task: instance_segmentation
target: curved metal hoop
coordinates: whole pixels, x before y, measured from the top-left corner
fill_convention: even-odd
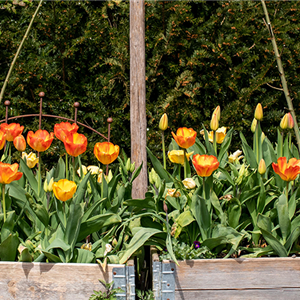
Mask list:
[[[107,137],[102,134],[91,127],[84,124],[80,122],[75,122],[75,120],[68,118],[54,115],[42,114],[41,116],[43,117],[47,117],[56,118],[68,121],[73,122],[91,130],[92,131],[96,133],[102,137],[107,140],[109,140]],[[12,120],[20,118],[31,117],[40,117],[40,115],[41,114],[28,114],[26,115],[22,115],[11,117],[10,116],[7,120]],[[0,123],[6,122],[6,118],[2,120],[0,120]]]

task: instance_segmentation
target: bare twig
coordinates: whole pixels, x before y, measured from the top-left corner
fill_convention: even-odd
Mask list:
[[[282,88],[278,88],[271,85],[267,83],[266,83],[268,86],[272,88],[277,90],[284,91]]]
[[[300,152],[300,134],[297,121],[296,116],[288,88],[287,83],[285,76],[284,71],[282,64],[281,57],[278,50],[277,44],[275,38],[270,21],[266,5],[264,0],[261,0],[266,19],[266,21],[264,20],[266,24],[270,34],[273,47],[277,64],[281,81],[283,89],[288,106],[289,110],[292,115],[294,122],[294,129],[298,147],[298,151]]]

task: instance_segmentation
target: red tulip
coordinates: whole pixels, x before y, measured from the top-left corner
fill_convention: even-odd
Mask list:
[[[83,134],[79,134],[76,132],[77,133],[67,135],[65,141],[64,139],[64,143],[67,153],[72,156],[76,157],[80,155],[86,151],[87,145],[87,139]]]
[[[274,172],[280,176],[282,180],[287,181],[291,181],[295,180],[298,174],[300,174],[300,161],[295,158],[291,158],[287,164],[287,158],[285,157],[279,157],[277,161],[277,165],[276,163],[272,163],[272,165]]]
[[[94,153],[96,157],[102,164],[107,164],[105,165],[112,163],[118,157],[119,153],[119,146],[117,145],[115,145],[109,142],[103,142],[101,143],[97,143],[94,148]]]
[[[27,142],[31,148],[39,152],[43,152],[47,150],[50,146],[54,138],[54,134],[52,131],[49,135],[48,131],[44,130],[38,130],[34,133],[33,131],[29,131],[27,135]]]
[[[13,181],[18,180],[22,177],[23,173],[22,172],[18,172],[19,165],[17,163],[11,164],[13,165],[9,164],[0,162],[0,183],[3,184],[8,184],[12,182]]]
[[[213,172],[214,171],[219,168],[219,163],[216,156],[210,155],[201,155],[197,154],[193,156],[193,160],[192,161],[198,175],[202,177],[206,177],[210,176]]]
[[[19,151],[25,151],[26,147],[26,143],[25,139],[23,135],[18,135],[20,136],[15,137],[13,141],[15,148]]]
[[[16,123],[12,123],[8,124],[6,123],[2,123],[0,129],[2,131],[6,134],[6,140],[9,141],[13,141],[15,137],[16,137],[21,134],[22,134],[24,127],[25,126],[20,126],[20,124]]]
[[[173,137],[178,145],[182,148],[184,148],[186,149],[194,145],[197,133],[192,128],[188,128],[184,127],[178,129],[176,135],[172,132]]]
[[[65,139],[67,135],[76,133],[79,127],[78,126],[76,123],[71,124],[68,122],[62,122],[59,124],[55,124],[54,129],[54,133],[56,137],[60,140],[64,142]]]

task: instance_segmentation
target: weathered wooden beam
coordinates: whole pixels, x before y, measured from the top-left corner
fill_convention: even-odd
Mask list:
[[[131,158],[136,164],[136,168],[143,162],[143,167],[140,174],[133,184],[132,194],[133,198],[143,198],[147,189],[147,165],[146,142],[146,129],[147,125],[146,116],[146,96],[145,73],[145,5],[144,0],[130,0],[130,115],[131,137]]]

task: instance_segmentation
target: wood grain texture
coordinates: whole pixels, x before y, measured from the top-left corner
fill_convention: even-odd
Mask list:
[[[125,267],[122,265],[108,265],[106,273],[104,273],[98,264],[78,264],[26,263],[4,262],[0,262],[0,300],[27,300],[31,299],[40,300],[87,300],[92,294],[94,290],[100,290],[104,291],[102,284],[99,283],[99,279],[103,279],[107,282],[112,282],[112,269],[115,267]]]
[[[224,260],[220,259],[181,261],[179,263],[179,267],[175,267],[175,289],[176,299],[194,300],[197,299],[287,299],[300,299],[300,257],[295,258],[283,258],[229,259]]]
[[[146,96],[145,73],[145,5],[144,0],[131,0],[130,3],[130,111],[131,155],[131,159],[135,162],[137,167],[143,163],[143,167],[137,179],[133,182],[132,197],[135,198],[144,198],[147,187],[147,165],[146,142],[146,130],[147,126],[146,113]]]

